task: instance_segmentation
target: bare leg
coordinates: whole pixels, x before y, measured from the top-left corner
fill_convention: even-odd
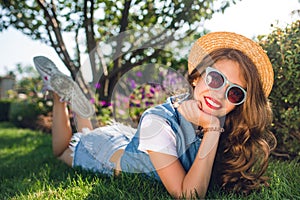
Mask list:
[[[55,93],[53,93],[53,112],[52,133],[52,142],[53,154],[56,156],[60,156],[68,146],[71,138],[72,136],[72,131],[69,119],[69,114],[65,102],[60,102],[60,97]]]
[[[41,56],[34,57],[34,63],[36,68],[40,74],[43,79],[44,85],[44,89],[51,91],[53,91],[53,111],[52,134],[52,146],[54,155],[68,164],[71,165],[73,159],[71,155],[72,151],[69,147],[70,140],[72,136],[72,129],[70,124],[69,113],[66,106],[66,103],[60,102],[60,97],[67,100],[72,100],[71,102],[73,109],[82,116],[90,117],[94,113],[94,109],[91,103],[85,97],[78,85],[72,80],[68,77],[60,72],[52,61],[45,57]],[[82,132],[82,128],[86,127],[92,129],[91,122],[87,119],[83,119],[78,117],[77,123],[79,131]]]
[[[60,102],[60,97],[55,93],[53,93],[53,112],[52,133],[52,142],[53,154],[60,159],[66,163],[71,166],[72,164],[72,159],[71,154],[72,152],[69,148],[69,143],[72,136],[72,131],[69,118],[69,113],[65,102]]]
[[[87,128],[91,130],[93,129],[93,128],[92,124],[90,120],[86,118],[82,118],[81,116],[77,115],[76,114],[76,119],[75,119],[77,123],[77,127],[79,132],[83,132],[82,131],[83,128]]]
[[[72,152],[72,151],[69,147],[70,140],[72,136],[72,129],[70,123],[69,113],[65,102],[60,102],[60,97],[55,93],[53,93],[53,111],[52,134],[52,142],[53,154],[61,160],[65,162],[67,164],[71,166],[72,165],[73,157],[71,156]],[[83,118],[78,115],[76,117],[78,129],[80,129],[77,131],[82,132],[82,128],[87,128],[92,129],[92,124],[90,120],[85,118]]]

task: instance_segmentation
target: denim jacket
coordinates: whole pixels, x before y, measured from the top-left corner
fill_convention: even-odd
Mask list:
[[[173,106],[174,97],[170,97],[165,103],[149,109],[142,114],[141,120],[148,114],[154,114],[159,116],[165,118],[167,122],[175,133],[176,141],[176,148],[179,159],[183,167],[187,172],[191,167],[198,151],[201,142],[198,136],[196,136],[195,131],[193,125],[184,118]],[[139,123],[137,130],[135,135],[127,146],[121,159],[121,165],[122,171],[133,173],[144,173],[160,181],[160,179],[152,163],[148,154],[139,150],[138,151],[140,132],[141,127]]]

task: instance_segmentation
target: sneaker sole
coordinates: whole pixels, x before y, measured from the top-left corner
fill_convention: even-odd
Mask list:
[[[52,90],[51,86],[49,82],[50,82],[50,78],[53,74],[57,73],[61,73],[56,66],[51,60],[46,57],[42,56],[36,56],[38,57],[34,57],[34,59],[33,59],[35,67],[39,73],[44,82],[45,87],[46,85],[47,90]]]
[[[66,99],[70,100],[71,109],[76,113],[85,118],[87,118],[91,117],[94,113],[95,112],[93,107],[81,90],[77,84],[67,76],[59,73],[52,75],[50,82],[50,86],[54,89],[52,90],[57,93],[60,96],[65,98]]]

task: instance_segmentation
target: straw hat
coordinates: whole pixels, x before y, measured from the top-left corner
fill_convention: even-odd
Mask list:
[[[272,66],[270,61],[264,50],[255,42],[241,35],[235,33],[227,32],[213,32],[215,33],[210,33],[198,39],[192,47],[188,59],[188,70],[190,74],[195,67],[199,64],[204,57],[213,51],[220,48],[230,48],[239,50],[249,57],[256,66],[258,71],[264,92],[266,96],[269,96],[273,85],[274,79],[274,74]]]

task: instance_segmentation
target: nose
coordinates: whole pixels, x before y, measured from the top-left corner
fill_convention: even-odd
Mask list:
[[[225,86],[216,90],[214,90],[210,89],[211,96],[221,101],[225,100],[226,98],[226,94],[225,94],[227,90],[227,89],[229,86],[227,83]]]

